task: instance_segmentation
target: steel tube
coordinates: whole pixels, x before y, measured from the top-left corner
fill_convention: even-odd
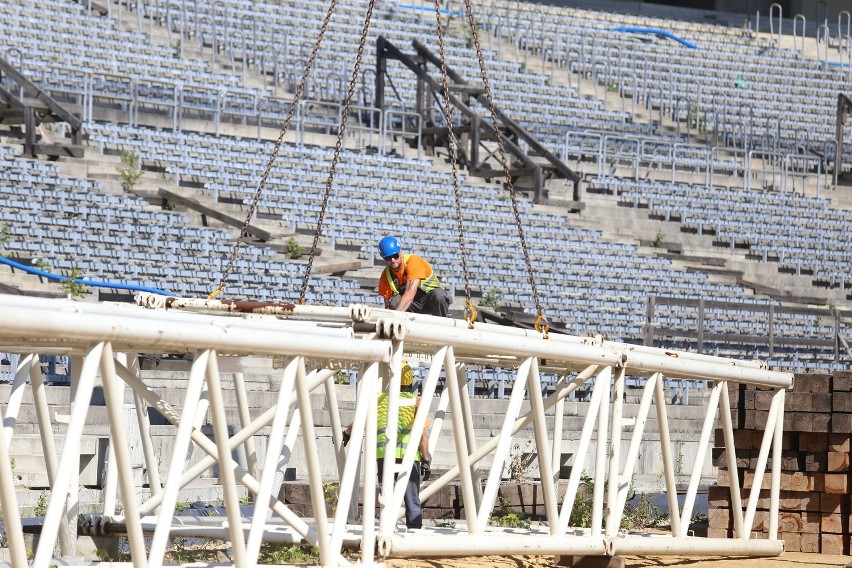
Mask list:
[[[366,428],[364,447],[364,476],[362,526],[361,559],[373,560],[376,546],[375,508],[377,468],[376,457],[377,433],[376,428]],[[374,362],[367,367],[362,380],[366,382],[363,394],[368,399],[367,425],[377,424],[377,396],[379,391],[378,380],[379,364]]]
[[[685,538],[657,537],[631,537],[627,536],[614,540],[608,554],[615,555],[705,555],[728,556],[744,555],[755,556],[780,556],[784,551],[784,541],[759,539],[748,540],[744,539],[704,538],[689,537]]]
[[[146,550],[138,512],[138,506],[125,421],[123,414],[124,386],[117,378],[111,346],[106,343],[101,356],[100,367],[109,420],[111,442],[115,448],[116,468],[119,474],[118,479],[127,522],[127,532],[133,567],[140,568],[146,566]]]
[[[483,506],[479,510],[477,520],[479,533],[485,533],[492,509],[497,496],[504,466],[510,450],[512,441],[512,428],[519,414],[523,402],[528,377],[532,359],[526,359],[519,368],[514,382],[507,409],[503,419],[501,430],[497,438],[497,444],[492,459],[492,464],[487,479],[482,501]]]
[[[478,535],[474,538],[458,538],[430,533],[414,535],[389,535],[386,539],[390,557],[460,556],[505,555],[513,554],[602,556],[606,554],[607,547],[604,538],[569,536],[539,535],[515,535],[504,533],[495,534],[491,533]]]
[[[304,364],[304,358],[300,357],[296,377],[296,391],[302,424],[303,440],[311,498],[311,504],[316,525],[316,546],[319,552],[321,565],[326,566],[331,565],[332,559],[330,555],[328,527],[319,457],[316,441],[313,416]]]
[[[738,367],[722,364],[715,365],[707,362],[662,356],[657,356],[647,353],[634,352],[625,354],[626,358],[624,365],[629,371],[661,372],[669,376],[696,378],[718,381],[723,380],[729,380],[735,382],[743,382],[756,385],[788,388],[792,386],[793,373],[772,371],[754,368]]]
[[[777,395],[773,397],[768,413],[766,425],[759,452],[758,460],[755,467],[752,487],[750,491],[747,508],[744,519],[744,524],[747,529],[753,526],[753,522],[765,472],[772,440],[779,410],[779,401],[783,404],[783,399],[779,398]]]
[[[162,520],[172,519],[175,511],[175,505],[181,487],[180,482],[191,442],[191,433],[194,426],[190,417],[195,415],[198,404],[204,384],[205,372],[210,352],[205,351],[199,354],[193,363],[190,376],[187,382],[182,411],[185,418],[175,425],[177,429],[174,439],[173,449],[162,497],[163,505],[160,509],[158,517]],[[160,522],[155,530],[150,547],[149,558],[152,565],[157,565],[163,561],[168,538],[170,523]]]
[[[14,430],[26,386],[26,380],[28,377],[28,370],[23,362],[19,361],[11,387],[9,397],[6,406],[6,413],[3,419],[2,423],[5,434],[6,451],[8,452],[14,432]]]
[[[552,447],[548,444],[547,427],[541,384],[538,369],[538,363],[536,359],[532,359],[532,364],[529,379],[529,391],[530,405],[534,420],[534,432],[540,470],[541,484],[547,521],[549,525],[551,535],[555,535],[557,530],[558,512],[556,492],[549,474],[553,469],[551,458]]]
[[[77,388],[71,404],[71,415],[58,465],[55,483],[49,500],[41,536],[33,562],[33,566],[47,566],[53,555],[54,546],[59,535],[59,528],[74,477],[79,471],[79,445],[95,380],[96,372],[105,343],[98,343],[88,353],[80,366],[74,365],[75,372],[78,376]],[[76,532],[76,523],[72,529]],[[69,525],[68,532],[72,530]]]
[[[472,389],[476,386],[469,382],[466,371],[465,364],[456,362],[456,366],[459,388],[459,397],[462,407],[464,422],[464,433],[469,454],[476,450],[476,440],[472,417],[473,413],[471,407],[470,400]],[[479,509],[482,501],[482,481],[478,466],[476,462],[471,462],[471,475],[476,508]]]
[[[660,441],[666,490],[671,528],[671,532],[673,536],[681,534],[680,527],[680,509],[677,498],[677,489],[674,471],[674,462],[672,456],[670,434],[668,424],[666,404],[662,375],[655,385],[655,404],[660,434]]]
[[[14,568],[26,568],[28,564],[20,514],[17,501],[13,474],[9,452],[10,437],[4,429],[0,429],[0,505],[2,505],[2,516],[5,523],[6,533],[10,555],[10,559]],[[3,419],[2,410],[0,410],[0,419]],[[54,530],[58,529],[58,523],[56,523]]]
[[[382,504],[380,515],[380,534],[392,532],[397,518],[396,510],[398,506],[393,506],[393,492],[395,476],[395,458],[398,434],[398,423],[400,402],[402,357],[403,353],[402,343],[395,340],[392,344],[392,353],[390,365],[390,378],[387,390],[388,395],[387,420],[385,431],[385,442],[381,488]],[[402,471],[401,477],[408,479],[410,472]]]
[[[702,430],[700,435],[694,464],[681,516],[681,536],[685,538],[690,522],[704,461],[710,442],[710,438],[715,425],[721,388],[725,386],[725,382],[718,382],[711,391]]]
[[[596,382],[601,382],[602,395],[598,417],[598,427],[595,454],[595,465],[591,533],[594,538],[601,535],[602,528],[604,499],[606,487],[606,466],[609,414],[609,402],[611,386],[612,367],[605,367],[597,377]]]
[[[233,373],[233,378],[234,392],[237,404],[240,428],[246,427],[251,421],[249,406],[245,385],[244,375],[242,371]],[[244,444],[248,471],[255,477],[258,478],[257,465],[257,457],[255,443],[253,437],[249,437]]]
[[[581,432],[579,441],[567,488],[558,522],[558,534],[563,534],[567,529],[573,509],[582,473],[584,472],[585,461],[588,454],[588,449],[591,444],[591,439],[598,413],[600,409],[604,390],[600,381],[596,381],[594,386]]]
[[[623,471],[623,475],[633,472],[638,458],[641,443],[650,409],[650,405],[654,395],[656,381],[660,379],[660,374],[655,373],[646,382],[633,428],[630,444],[627,451]],[[621,519],[628,495],[629,489],[629,485],[623,482],[619,487],[618,501],[615,516]]]
[[[467,354],[489,355],[495,353],[520,357],[535,357],[552,361],[567,361],[589,365],[615,365],[621,363],[621,355],[600,347],[553,342],[549,340],[514,337],[505,334],[484,332],[478,330],[461,329],[429,324],[419,324],[408,328],[405,337],[407,342],[423,343],[431,345],[452,345],[454,350]]]
[[[590,366],[571,381],[566,383],[545,401],[545,410],[551,409],[559,398],[563,398],[569,394],[592,375],[598,366]],[[421,497],[424,501],[436,493],[453,479],[459,475],[459,466],[454,467],[428,486],[421,493]],[[479,461],[494,449],[498,442],[497,438],[492,438],[478,449],[469,459]],[[532,420],[532,413],[529,412],[516,421],[512,429],[512,434],[516,433],[527,426]]]
[[[720,410],[728,471],[732,473],[729,477],[729,483],[731,503],[731,512],[734,524],[734,538],[745,538],[742,504],[738,475],[732,474],[738,471],[735,444],[731,414],[730,398],[726,382],[721,391],[721,397]]]
[[[267,522],[268,504],[271,500],[276,477],[280,474],[280,467],[285,431],[289,433],[293,425],[287,428],[287,418],[290,408],[287,402],[293,392],[296,374],[295,370],[296,364],[295,359],[291,359],[284,369],[283,376],[279,389],[276,406],[278,410],[274,417],[267,442],[267,448],[262,472],[259,481],[259,491],[255,498],[255,507],[246,544],[246,553],[250,566],[254,566],[261,546],[264,529]]]
[[[779,389],[773,397],[779,399],[777,403],[779,409],[774,427],[773,438],[773,450],[770,492],[769,531],[769,539],[774,540],[778,538],[779,522],[779,513],[781,478],[781,468],[784,416],[784,403],[787,392],[783,389]]]
[[[614,392],[612,402],[610,433],[610,444],[606,498],[607,516],[605,533],[608,538],[613,538],[620,528],[620,520],[618,516],[618,497],[621,490],[621,448],[624,383],[624,369],[620,368],[617,372],[614,382]]]
[[[464,435],[464,422],[462,404],[458,391],[459,387],[453,349],[446,350],[445,369],[451,407],[451,415],[456,454],[458,465],[464,513],[469,532],[477,535],[475,498],[470,465],[476,462],[471,459],[467,441]]]
[[[166,348],[171,352],[216,349],[230,354],[241,355],[263,354],[270,355],[297,355],[310,352],[315,357],[348,359],[356,361],[390,360],[390,347],[386,342],[339,338],[326,338],[322,342],[313,334],[306,334],[304,330],[294,331],[284,330],[280,333],[254,329],[248,324],[251,320],[234,319],[224,324],[221,319],[203,315],[197,323],[184,323],[179,326],[170,325],[167,320],[153,320],[115,316],[57,312],[34,315],[32,310],[3,306],[4,316],[16,322],[14,337],[23,341],[45,337],[72,338],[79,345],[104,340],[120,346],[125,351],[157,351]],[[11,328],[0,329],[0,337],[12,336]]]

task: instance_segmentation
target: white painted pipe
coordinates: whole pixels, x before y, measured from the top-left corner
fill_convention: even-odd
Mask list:
[[[778,412],[773,434],[773,453],[770,490],[769,533],[769,539],[774,540],[778,538],[779,522],[780,489],[781,485],[781,467],[782,451],[784,416],[784,404],[786,393],[785,389],[780,389],[774,394],[773,403],[777,397]]]
[[[657,537],[652,535],[643,537],[635,536],[621,537],[612,541],[608,554],[613,555],[694,555],[733,556],[780,556],[784,551],[784,541],[761,539],[753,539],[701,538],[692,537],[684,538],[673,538],[665,536]]]
[[[655,404],[660,434],[660,443],[666,489],[671,530],[673,536],[680,535],[680,509],[677,497],[677,486],[675,477],[670,435],[668,423],[666,401],[662,377],[655,384]]]
[[[302,431],[308,478],[311,496],[311,504],[314,515],[317,545],[322,566],[329,566],[332,562],[329,546],[329,537],[321,470],[314,426],[313,414],[311,410],[310,393],[304,365],[304,358],[300,357],[296,379],[296,391],[302,424]]]
[[[611,387],[612,367],[605,367],[597,377],[596,383],[601,382],[602,395],[598,415],[598,426],[595,453],[595,464],[591,529],[591,536],[596,537],[601,536],[603,517],[603,509],[606,486],[607,444],[609,437],[608,429],[609,425],[609,403]]]
[[[546,519],[549,525],[551,535],[555,535],[557,530],[558,513],[557,498],[554,484],[548,474],[553,471],[553,465],[551,459],[551,448],[548,442],[547,428],[541,383],[538,368],[537,360],[533,358],[530,372],[529,383],[530,406],[534,421],[534,433],[540,470],[541,485],[545,507]]]
[[[458,463],[463,509],[468,528],[471,534],[478,534],[478,529],[476,525],[476,516],[475,499],[471,466],[475,462],[471,459],[466,437],[464,435],[464,422],[462,405],[459,395],[459,386],[453,348],[447,350],[445,361],[445,371],[447,379],[447,388],[449,392],[453,430],[453,436],[455,444],[456,456]]]
[[[163,503],[159,511],[160,519],[164,521],[173,517],[180,488],[181,475],[186,467],[185,461],[190,449],[193,421],[189,418],[195,415],[199,399],[204,385],[205,373],[210,352],[205,351],[199,354],[193,362],[189,378],[187,382],[182,411],[184,418],[176,426],[177,430],[174,436],[174,442],[172,453],[162,497]],[[168,539],[170,523],[161,522],[154,533],[149,552],[149,560],[152,565],[162,564]]]
[[[690,524],[696,496],[702,473],[704,462],[710,445],[711,435],[715,426],[721,387],[726,387],[725,382],[718,382],[713,388],[710,393],[703,425],[699,440],[690,480],[684,502],[681,518],[681,536],[685,537]]]
[[[626,455],[624,467],[624,475],[634,471],[635,469],[651,403],[654,395],[656,381],[661,380],[661,374],[655,373],[646,382],[631,435],[631,440]],[[621,483],[619,489],[617,509],[613,515],[620,520],[622,517],[629,491],[629,484],[625,483]]]
[[[78,377],[77,390],[72,402],[71,413],[57,470],[56,480],[49,500],[41,536],[33,562],[34,566],[47,566],[53,555],[53,549],[59,535],[60,522],[65,510],[74,476],[79,475],[79,443],[85,423],[89,404],[94,385],[96,372],[105,343],[99,343],[90,350],[81,365],[72,365]],[[76,524],[73,528],[76,535]],[[73,537],[67,540],[74,541]],[[69,525],[68,532],[72,530]]]
[[[482,506],[478,512],[477,521],[479,533],[485,533],[491,512],[494,506],[499,488],[504,467],[511,448],[512,440],[512,428],[519,414],[523,403],[527,380],[533,359],[526,359],[521,363],[516,376],[500,432],[496,438],[498,442],[492,458],[492,463],[482,500]]]
[[[721,393],[720,410],[728,471],[730,472],[729,479],[729,484],[731,504],[731,513],[734,523],[734,538],[745,538],[743,519],[742,501],[739,484],[736,450],[731,413],[731,406],[727,383],[724,383]]]
[[[515,337],[499,333],[489,333],[485,331],[444,327],[439,325],[420,324],[408,328],[405,336],[406,342],[434,345],[452,345],[454,349],[464,355],[490,355],[496,353],[521,357],[535,357],[552,361],[579,363],[587,365],[615,365],[621,362],[621,355],[600,347],[554,342],[542,339]]]
[[[11,460],[9,452],[9,437],[4,429],[0,429],[0,505],[2,505],[2,516],[5,524],[6,534],[10,555],[10,559],[14,568],[26,568],[28,564],[26,549],[19,510],[16,495]],[[0,420],[3,420],[2,411],[0,411]],[[57,522],[54,530],[59,527]]]
[[[614,391],[611,404],[612,408],[609,440],[610,444],[607,482],[606,504],[607,516],[605,528],[605,533],[608,538],[615,536],[620,527],[620,518],[616,515],[618,507],[618,496],[621,489],[622,480],[621,469],[621,450],[622,424],[624,386],[624,368],[617,370],[614,382]]]
[[[629,372],[661,372],[671,377],[697,378],[716,381],[727,380],[738,382],[743,382],[755,385],[790,388],[792,385],[793,373],[773,371],[763,369],[740,367],[721,363],[717,365],[702,361],[676,357],[669,357],[635,352],[625,354],[626,358],[625,366]]]
[[[132,561],[134,568],[143,568],[147,565],[145,544],[141,526],[129,447],[124,412],[124,384],[119,381],[116,375],[112,349],[107,343],[102,350],[100,368],[110,427],[110,438],[115,448],[114,453],[119,474],[118,479],[127,522],[127,533]]]
[[[251,419],[243,371],[233,373],[233,387],[237,405],[240,427],[243,428],[250,423]],[[246,441],[244,445],[247,466],[248,470],[254,477],[258,478],[257,465],[257,457],[254,437],[250,437]]]
[[[456,537],[424,532],[415,536],[410,534],[400,535],[396,534],[388,536],[383,546],[387,547],[389,557],[401,558],[439,556],[471,556],[523,554],[524,555],[562,555],[603,556],[606,552],[607,547],[603,538],[573,536],[534,535],[514,535],[503,533],[494,534],[488,533],[462,539]]]
[[[574,456],[574,461],[563,501],[558,523],[558,534],[564,534],[569,524],[579,487],[580,480],[585,468],[585,463],[588,453],[588,449],[591,444],[591,440],[604,392],[604,388],[601,381],[596,381],[594,385],[588,408],[581,431],[578,446]]]
[[[365,434],[364,449],[364,475],[361,556],[362,562],[372,563],[376,548],[376,541],[375,510],[377,467],[376,459],[377,429],[368,427]],[[377,399],[379,392],[379,364],[374,362],[368,366],[363,375],[363,381],[367,381],[367,386],[364,390],[364,394],[368,399],[367,425],[377,424]]]
[[[281,457],[284,438],[289,410],[288,400],[293,391],[296,373],[296,361],[292,358],[284,368],[283,377],[280,385],[276,406],[279,410],[274,417],[267,442],[267,449],[263,469],[259,479],[260,489],[255,499],[255,508],[247,540],[246,553],[250,568],[255,565],[261,547],[264,528],[267,522],[268,510],[268,504],[271,498],[276,476],[279,472],[278,464]]]
[[[552,407],[558,399],[563,398],[575,390],[581,384],[591,376],[598,367],[590,366],[569,382],[565,382],[557,385],[557,390],[545,401],[545,411]],[[457,464],[445,474],[425,488],[421,493],[421,497],[424,501],[436,493],[459,475],[459,468]],[[499,441],[495,437],[484,444],[469,458],[477,462],[493,451]],[[516,421],[512,429],[512,434],[516,433],[527,426],[532,422],[532,413],[529,412]]]
[[[297,355],[310,352],[315,357],[347,359],[358,361],[380,360],[387,361],[390,357],[390,345],[386,342],[339,338],[326,338],[319,342],[316,335],[287,329],[286,322],[282,322],[282,331],[278,333],[251,328],[249,320],[201,316],[197,323],[184,323],[178,326],[171,325],[166,318],[159,320],[103,315],[85,315],[77,313],[57,312],[33,314],[32,310],[10,307],[4,309],[4,317],[16,322],[15,328],[0,328],[0,337],[14,337],[19,340],[37,339],[46,337],[73,338],[77,342],[106,340],[125,351],[159,351],[167,347],[170,352],[191,352],[196,350],[213,349],[236,355]]]
[[[6,413],[3,419],[3,428],[5,432],[6,448],[8,453],[14,432],[14,428],[17,421],[18,414],[26,387],[26,381],[28,377],[28,362],[25,358],[19,361],[11,387],[9,397],[6,403]]]
[[[753,483],[750,492],[747,508],[744,519],[744,524],[748,532],[752,526],[762,485],[775,428],[777,423],[777,417],[780,410],[779,403],[783,404],[783,399],[776,394],[772,400],[768,414],[765,428],[754,473]],[[747,533],[744,538],[749,538],[750,533]]]

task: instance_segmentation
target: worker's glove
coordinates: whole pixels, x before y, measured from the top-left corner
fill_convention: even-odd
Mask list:
[[[426,460],[420,462],[421,476],[422,481],[427,481],[431,476],[431,466],[430,461],[424,461]]]
[[[342,437],[343,441],[343,445],[345,448],[348,444],[351,438],[351,434],[347,431],[343,431]]]

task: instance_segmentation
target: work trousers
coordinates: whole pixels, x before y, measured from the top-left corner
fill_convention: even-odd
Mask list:
[[[409,306],[407,310],[408,312],[431,315],[442,317],[448,317],[449,313],[449,306],[451,302],[449,296],[445,290],[441,288],[436,288],[428,292],[423,292],[419,290],[415,298]],[[395,307],[399,303],[400,296],[394,296],[391,300],[391,307]]]
[[[419,494],[420,490],[421,472],[419,462],[415,461],[409,477],[404,496],[404,500],[406,523],[406,527],[410,529],[417,529],[422,528],[422,508]],[[377,459],[377,470],[379,485],[381,487],[383,475],[383,459]]]

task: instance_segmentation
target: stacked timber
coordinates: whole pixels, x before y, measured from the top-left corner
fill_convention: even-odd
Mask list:
[[[829,374],[800,374],[795,377],[793,390],[786,393],[782,442],[779,538],[785,541],[785,550],[829,554],[850,554],[850,515],[852,511],[852,498],[850,494],[850,439],[852,435],[852,372]],[[766,425],[773,393],[771,389],[730,384],[729,389],[736,447],[737,471],[744,509],[748,501],[754,482],[760,447],[766,431]],[[719,468],[716,485],[709,487],[709,520],[708,537],[731,537],[734,529],[729,486],[730,478],[722,430],[717,429],[713,463]],[[769,487],[772,456],[770,452],[751,535],[755,538],[767,538],[769,527]]]

